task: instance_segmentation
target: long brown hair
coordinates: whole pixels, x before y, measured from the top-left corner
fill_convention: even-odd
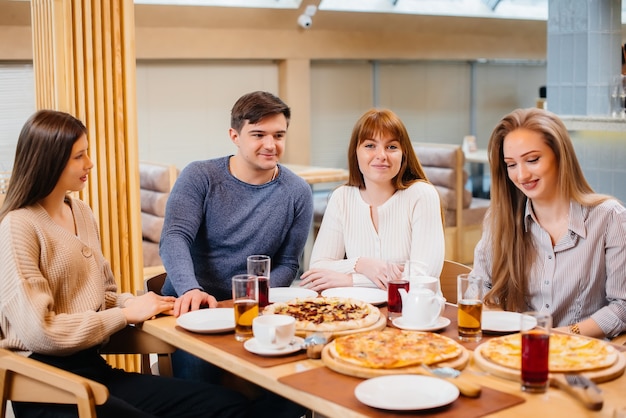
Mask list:
[[[8,212],[34,204],[50,194],[56,185],[70,157],[74,143],[83,135],[87,133],[86,128],[82,122],[71,115],[67,113],[51,110],[40,110],[34,114],[27,120],[20,133],[17,144],[15,158],[10,180],[5,200],[0,210],[0,222]]]
[[[357,154],[357,148],[364,140],[373,138],[378,134],[388,135],[398,140],[403,154],[400,171],[392,180],[396,190],[406,189],[412,184],[417,181],[429,182],[425,173],[415,153],[409,136],[405,126],[398,116],[389,109],[370,109],[362,115],[356,123],[353,129],[348,149],[348,159],[349,177],[347,185],[361,188],[365,188],[364,178],[359,168]]]
[[[487,218],[491,231],[493,267],[492,272],[492,288],[485,297],[485,301],[488,306],[498,306],[505,310],[522,311],[527,307],[526,301],[527,287],[526,279],[535,260],[536,251],[530,233],[525,232],[524,217],[527,198],[509,178],[503,154],[503,145],[506,135],[518,129],[527,129],[541,134],[545,143],[554,153],[558,169],[557,186],[569,200],[573,200],[585,206],[594,206],[610,198],[610,196],[596,194],[585,179],[567,129],[561,120],[554,114],[545,110],[534,108],[515,110],[502,118],[493,131],[488,146],[488,152],[491,171],[491,207]]]

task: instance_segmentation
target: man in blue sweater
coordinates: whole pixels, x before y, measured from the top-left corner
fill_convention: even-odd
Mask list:
[[[312,222],[313,208],[311,188],[303,179],[278,163],[284,151],[291,110],[281,99],[270,93],[257,91],[240,97],[231,110],[230,140],[238,147],[235,155],[191,163],[183,169],[174,186],[168,201],[160,244],[160,254],[167,272],[167,278],[162,290],[163,295],[178,296],[173,312],[177,316],[204,306],[217,307],[217,301],[231,299],[231,276],[247,272],[247,255],[264,254],[271,256],[272,267],[270,278],[270,287],[290,286],[297,274],[301,257]],[[174,374],[178,377],[214,380],[210,365],[186,353],[178,352],[173,356]]]
[[[291,110],[281,99],[267,92],[254,92],[243,96],[232,107],[229,136],[238,149],[236,155],[189,163],[181,173],[174,186],[168,201],[160,244],[160,254],[168,274],[162,293],[179,297],[174,312],[178,315],[203,306],[216,307],[218,301],[232,298],[231,279],[233,275],[247,272],[247,255],[264,254],[271,256],[270,287],[290,286],[299,270],[299,262],[311,225],[313,208],[311,188],[303,179],[278,163],[284,151]]]

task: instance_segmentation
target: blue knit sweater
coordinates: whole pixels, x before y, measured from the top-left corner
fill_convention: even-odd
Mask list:
[[[271,256],[272,267],[270,278],[271,287],[289,286],[295,278],[299,267],[299,261],[311,226],[313,209],[311,188],[304,180],[283,166],[274,180],[262,185],[253,185],[240,181],[231,174],[228,168],[229,156],[216,159],[192,162],[181,173],[175,184],[168,201],[160,244],[160,254],[167,272],[167,279],[162,290],[165,295],[181,295],[192,289],[200,288],[220,300],[230,299],[232,295],[231,278],[234,274],[246,273],[247,255],[264,254]]]

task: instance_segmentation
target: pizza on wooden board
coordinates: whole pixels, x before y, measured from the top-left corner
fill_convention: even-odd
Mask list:
[[[614,364],[618,359],[618,353],[613,347],[601,340],[572,334],[556,334],[550,334],[549,351],[549,371],[554,372],[577,372],[608,367]],[[480,350],[482,356],[495,364],[517,370],[521,369],[521,334],[518,333],[491,339],[481,345]]]
[[[459,357],[464,349],[454,340],[436,333],[398,330],[394,328],[388,328],[382,331],[373,331],[343,336],[335,339],[331,348],[333,357],[354,365],[372,369],[394,369],[424,364],[430,365]]]
[[[335,332],[349,330],[355,330],[368,327],[377,323],[381,316],[380,309],[370,304],[356,299],[333,297],[311,297],[276,303],[267,306],[263,311],[263,315],[272,314],[281,314],[296,317],[296,331],[302,331]]]

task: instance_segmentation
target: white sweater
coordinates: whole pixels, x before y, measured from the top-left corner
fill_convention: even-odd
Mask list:
[[[322,268],[353,275],[354,286],[364,286],[375,287],[374,283],[364,275],[355,273],[355,266],[359,257],[376,258],[389,261],[419,260],[426,265],[426,275],[439,277],[443,264],[445,250],[444,235],[439,196],[434,186],[424,182],[416,182],[407,189],[396,191],[394,195],[378,208],[379,225],[377,233],[371,218],[369,205],[363,200],[357,187],[349,186],[341,186],[334,191],[329,200],[312,252],[310,268]]]

